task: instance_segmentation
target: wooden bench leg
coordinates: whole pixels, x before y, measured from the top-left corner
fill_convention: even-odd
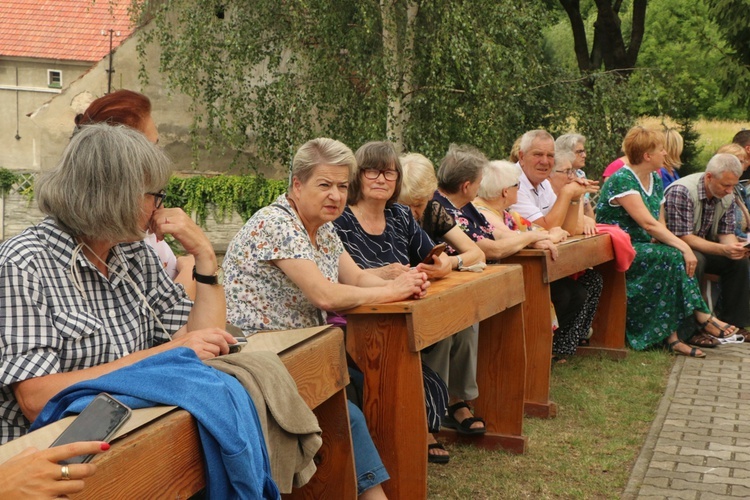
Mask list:
[[[405,317],[401,315],[369,315],[365,317],[349,314],[347,332],[347,349],[354,360],[364,373],[364,413],[368,427],[390,478],[382,485],[388,497],[395,499],[426,499],[427,479],[427,425],[420,353],[410,351],[408,345],[408,334]]]
[[[480,323],[477,368],[477,382],[480,395],[474,403],[476,414],[485,418],[488,432],[480,436],[463,436],[452,430],[441,430],[440,437],[451,442],[456,441],[489,449],[502,449],[515,453],[525,453],[527,438],[522,435],[523,423],[526,359],[522,306],[519,304]]]
[[[318,419],[321,428],[323,432],[323,445],[316,455],[315,459],[317,467],[317,471],[306,485],[300,489],[294,488],[291,494],[282,496],[286,499],[318,499],[322,498],[343,499],[355,499],[357,495],[356,477],[355,473],[349,419],[345,391],[341,390],[313,410]]]
[[[578,355],[589,355],[594,354],[607,356],[612,359],[623,359],[628,355],[625,346],[625,327],[627,304],[625,277],[624,273],[616,271],[614,261],[608,261],[594,268],[602,275],[604,281],[602,293],[593,324],[593,336],[589,339],[590,345],[586,347],[580,347],[576,350]]]

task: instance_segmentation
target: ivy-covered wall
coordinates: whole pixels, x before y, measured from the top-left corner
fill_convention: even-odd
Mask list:
[[[214,176],[173,177],[166,188],[167,192],[166,206],[182,208],[194,218],[203,228],[218,253],[223,253],[231,239],[254,212],[274,201],[276,197],[285,192],[287,185],[286,181],[268,179],[249,175],[245,176],[218,175]],[[43,215],[37,208],[33,195],[33,182],[28,174],[22,177],[5,169],[0,168],[0,192],[5,194],[2,206],[2,238],[6,239],[20,233],[26,228],[42,220]],[[22,186],[18,184],[20,179],[26,179]]]

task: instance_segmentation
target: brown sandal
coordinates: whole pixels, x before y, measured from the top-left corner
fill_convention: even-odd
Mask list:
[[[705,358],[707,354],[703,353],[698,354],[698,348],[692,347],[689,353],[685,353],[681,351],[679,351],[674,348],[677,344],[684,343],[680,340],[676,340],[668,344],[668,349],[672,354],[689,357],[700,358]]]
[[[711,335],[701,332],[697,332],[689,339],[685,343],[692,346],[703,348],[714,348],[722,343],[715,337]]]

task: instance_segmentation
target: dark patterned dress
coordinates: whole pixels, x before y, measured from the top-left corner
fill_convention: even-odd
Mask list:
[[[675,331],[684,319],[692,316],[695,310],[709,312],[702,298],[696,279],[687,276],[682,253],[675,248],[661,243],[653,243],[650,235],[634,221],[622,206],[610,204],[614,200],[623,196],[634,194],[640,195],[652,216],[658,220],[663,194],[663,185],[658,173],[654,172],[650,178],[650,185],[644,187],[636,175],[629,167],[625,166],[612,175],[605,183],[602,189],[596,211],[597,222],[618,225],[630,235],[637,256],[626,274],[627,292],[627,307],[626,338],[633,349],[643,350],[662,341]]]

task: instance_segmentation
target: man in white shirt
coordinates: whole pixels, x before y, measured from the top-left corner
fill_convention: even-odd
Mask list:
[[[519,152],[519,165],[522,170],[517,203],[510,208],[528,220],[547,229],[560,226],[572,235],[577,233],[576,228],[579,212],[579,206],[585,193],[596,193],[598,189],[598,182],[577,178],[563,187],[558,195],[555,194],[548,179],[555,165],[555,140],[549,133],[543,130],[532,130],[522,135]],[[584,218],[584,234],[595,234],[594,221],[589,218]]]

